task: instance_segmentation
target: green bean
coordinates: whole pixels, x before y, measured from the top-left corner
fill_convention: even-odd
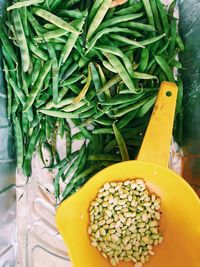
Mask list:
[[[59,105],[61,101],[68,91],[69,89],[65,87],[61,87],[63,88],[58,92],[58,104],[55,105]],[[55,106],[54,101],[53,103],[53,99],[51,100],[46,104],[44,108],[47,109],[49,109]]]
[[[20,10],[20,14],[21,18],[24,31],[26,37],[29,37],[29,31],[28,22],[27,9],[26,7],[22,7]]]
[[[136,14],[130,14],[122,16],[114,17],[107,20],[101,24],[98,30],[101,30],[108,27],[114,26],[119,23],[128,21],[136,19],[141,17],[145,14],[143,13],[140,13]]]
[[[53,38],[50,39],[50,40],[52,44],[65,44],[67,40],[67,37],[68,35],[59,37]],[[43,41],[39,41],[40,44],[45,43],[47,42],[43,39]],[[47,41],[48,43],[48,40]]]
[[[46,168],[51,168],[51,165],[52,167],[54,161],[52,149],[52,147],[46,140],[42,143],[38,145],[41,146],[41,159]],[[45,149],[45,153],[43,152]]]
[[[126,28],[116,27],[112,27],[110,28],[106,28],[98,32],[97,33],[91,40],[89,44],[88,48],[86,52],[86,54],[89,53],[90,50],[94,47],[96,43],[102,36],[110,33],[115,33],[113,32],[118,33],[120,32],[125,33],[129,33],[133,32],[129,30]]]
[[[148,0],[142,0],[144,6],[147,16],[149,24],[153,26],[155,25],[154,22],[154,18],[150,3],[150,1]]]
[[[51,140],[51,138],[53,131],[55,127],[55,125],[56,119],[49,116],[43,116],[46,117],[45,124],[45,128],[46,140]]]
[[[72,101],[72,103],[68,105],[63,107],[62,110],[66,112],[72,112],[80,108],[81,107],[85,106],[87,104],[85,102],[81,101],[80,102],[74,103]]]
[[[175,60],[170,61],[169,63],[171,67],[174,67],[178,69],[182,69],[183,68],[182,63],[174,59]]]
[[[74,76],[70,78],[65,81],[61,81],[60,83],[62,86],[66,86],[71,85],[79,81],[83,78],[85,77],[81,74]]]
[[[127,103],[125,104],[130,103],[131,103],[138,100],[146,94],[142,93],[139,93],[141,94],[131,96],[129,95],[123,95],[125,96],[117,95],[115,96],[111,99],[107,101],[102,103],[104,105],[108,105],[113,106],[122,104]]]
[[[58,108],[58,109],[73,103],[74,99],[74,97],[69,97],[65,99],[58,99],[60,100],[58,104],[53,103],[53,101],[52,100],[47,103],[45,107],[45,109],[49,109],[55,107],[53,108]],[[66,92],[65,90],[62,91],[64,95]]]
[[[41,109],[38,111],[49,116],[60,118],[72,119],[73,118],[88,118],[88,117],[93,115],[94,114],[94,110],[91,110],[90,107],[86,109],[89,109],[89,112],[84,112],[81,114],[77,111],[73,113],[69,113],[60,111],[50,110]]]
[[[144,116],[152,107],[155,103],[156,97],[153,97],[153,98],[146,102],[140,109],[137,114],[137,118],[138,116],[139,118]]]
[[[141,43],[130,39],[126,37],[121,36],[117,34],[113,34],[113,33],[108,36],[113,39],[124,43],[133,45],[134,46],[144,48],[144,47]]]
[[[22,63],[22,67],[24,72],[27,72],[29,68],[30,64],[30,59],[28,47],[24,31],[20,15],[18,10],[17,9],[12,11],[12,16],[16,33],[18,39],[18,43],[20,50],[21,57]]]
[[[134,72],[134,78],[137,79],[141,79],[148,80],[157,79],[157,77],[153,75],[145,73]]]
[[[101,89],[106,83],[106,78],[104,73],[100,65],[98,63],[96,66],[98,70],[100,79],[101,81],[101,86],[102,84]],[[105,91],[105,95],[107,99],[110,99],[111,97],[110,91],[108,90],[109,91]]]
[[[68,9],[72,7],[81,1],[79,0],[70,0],[66,3],[66,7],[65,5],[66,9]]]
[[[134,129],[128,130],[126,128],[126,132],[123,133],[124,140],[125,139],[127,139],[135,137],[136,139],[136,136],[139,136],[137,135],[141,136],[141,133],[145,130],[147,125],[146,126],[147,122],[144,123],[138,126],[134,127],[132,128]],[[141,121],[141,118],[140,119]]]
[[[64,17],[68,16],[67,17],[78,19],[82,18],[83,16],[82,12],[78,9],[70,10],[66,10],[60,9],[62,10],[59,10],[56,12],[58,16]]]
[[[72,136],[72,139],[73,141],[78,140],[85,140],[85,137],[82,132],[79,132],[75,134]]]
[[[120,23],[120,27],[133,28],[138,29],[142,31],[153,32],[155,31],[155,27],[151,25],[141,23],[137,22],[128,22],[124,23]]]
[[[114,85],[118,83],[120,80],[121,82],[121,77],[120,79],[119,75],[116,75],[108,81],[97,93],[98,94],[100,94],[108,90]]]
[[[98,129],[94,129],[92,132],[92,134],[113,134],[113,129],[111,128],[100,128]]]
[[[60,65],[62,62],[62,65],[66,61],[74,46],[78,38],[79,34],[75,33],[71,33],[61,53],[60,58]],[[72,24],[78,31],[81,31],[85,22],[85,17],[87,16],[87,12],[85,13],[84,11],[84,17],[80,19],[75,20]]]
[[[180,78],[178,78],[178,94],[177,101],[176,110],[176,114],[181,113],[182,111],[183,94],[183,84]]]
[[[4,30],[3,26],[4,24],[1,17],[0,18],[0,38],[3,45],[8,53],[15,63],[17,63],[17,59],[16,54],[12,46],[11,45],[9,40]]]
[[[24,148],[23,147],[23,136],[21,126],[19,121],[17,117],[15,116],[13,116],[14,131],[15,135],[16,144],[17,150],[17,167],[20,168],[22,167],[23,163]]]
[[[109,46],[103,46],[103,49],[101,48],[103,52],[110,53],[118,56],[121,57],[122,60],[126,69],[132,79],[134,75],[134,74],[131,61],[129,59],[116,45],[115,47],[115,44],[107,38],[104,37],[104,39],[108,45]]]
[[[118,122],[116,124],[118,129],[123,129],[126,125],[127,127],[127,124],[133,120],[136,116],[138,112],[137,108],[136,110],[134,110],[126,114],[126,116],[122,117],[122,119]]]
[[[170,35],[171,37],[169,45],[169,56],[173,56],[174,51],[175,49],[176,41],[177,25],[176,19],[173,19],[171,23],[170,30]]]
[[[68,34],[68,32],[66,30],[62,29],[53,29],[53,30],[43,33],[42,35],[34,38],[35,43],[36,42],[40,42],[46,40],[44,41],[49,41],[49,39],[60,37],[64,35],[67,36]]]
[[[58,27],[67,31],[79,34],[80,32],[77,31],[73,26],[61,19],[55,15],[43,9],[39,8],[32,8],[33,13],[42,18],[50,22]]]
[[[152,11],[153,13],[155,25],[157,29],[160,34],[162,33],[162,27],[161,25],[159,16],[157,7],[156,2],[156,0],[151,0],[150,2]]]
[[[77,95],[80,93],[80,89],[77,85],[73,84],[69,84],[71,85],[68,85],[69,89],[74,93]]]
[[[94,18],[97,12],[103,1],[104,0],[98,0],[94,1],[93,5],[89,13],[88,19],[90,23],[91,23],[91,22]]]
[[[7,93],[7,114],[9,120],[11,118],[12,108],[12,89],[10,83],[9,84],[10,77],[8,68],[4,60],[3,61],[4,70],[3,70],[5,74],[6,85]]]
[[[38,140],[38,136],[40,131],[37,126],[36,128],[34,128],[32,135],[29,142],[28,147],[24,161],[23,170],[24,170],[24,174],[28,177],[30,177],[31,173],[31,164],[32,156],[34,152],[35,146],[36,145]]]
[[[43,114],[54,117],[61,118],[67,118],[65,119],[74,118],[78,118],[78,115],[76,115],[60,111],[51,110],[41,109],[37,111],[40,112]]]
[[[55,25],[51,23],[45,23],[43,26],[45,29],[53,31],[56,30],[62,30],[66,32],[64,33],[68,34],[69,33],[62,29],[60,29]]]
[[[111,64],[115,69],[118,73],[121,78],[129,89],[131,91],[134,93],[137,93],[135,89],[134,83],[133,82],[128,74],[126,70],[119,60],[115,56],[110,54],[106,54],[106,56]]]
[[[177,34],[176,41],[177,44],[182,52],[184,51],[184,48],[185,50],[184,44],[179,34]]]
[[[31,85],[33,85],[38,77],[40,71],[42,67],[42,63],[43,63],[41,60],[36,58],[34,64],[33,70],[31,74]]]
[[[92,166],[90,167],[86,170],[81,173],[73,179],[73,180],[70,184],[70,188],[71,190],[79,180],[85,177],[86,177],[97,169],[97,166]],[[69,191],[68,184],[63,192],[62,196],[64,200],[67,196],[68,196],[70,192],[69,192],[70,190]]]
[[[167,41],[163,47],[159,50],[157,52],[158,55],[162,55],[167,49],[169,45],[170,41],[170,39],[168,40]]]
[[[169,17],[172,17],[173,18],[174,11],[176,4],[176,0],[173,0],[170,5],[168,9],[168,13]]]
[[[104,60],[103,59],[102,63],[105,68],[112,73],[115,73],[116,75],[117,72],[114,68],[108,61]]]
[[[59,198],[60,194],[60,182],[59,184],[60,180],[61,176],[62,176],[66,169],[68,165],[69,164],[65,164],[65,165],[61,167],[55,177],[54,182],[54,190],[56,198]]]
[[[93,161],[106,161],[104,160],[108,161],[119,162],[121,160],[120,156],[111,154],[98,154],[94,155],[90,155],[88,158],[88,160]]]
[[[159,74],[159,78],[160,82],[168,80],[167,79],[167,78],[164,72],[162,70]]]
[[[18,98],[14,98],[13,101],[12,107],[12,111],[11,112],[13,116],[17,111],[20,106],[20,102],[19,102]]]
[[[43,85],[43,83],[47,74],[50,70],[52,65],[52,60],[48,60],[43,66],[39,75],[28,97],[24,107],[24,111],[27,111],[33,104],[37,96]]]
[[[32,41],[28,41],[28,45],[31,52],[33,53],[39,58],[45,61],[49,60],[48,59],[48,57],[47,53],[38,47],[35,46]]]
[[[36,100],[34,104],[35,107],[38,108],[44,105],[48,100],[51,96],[52,95],[52,91],[51,88],[47,89],[42,95],[42,96],[37,99]]]
[[[26,100],[26,98],[23,92],[11,78],[9,81],[9,82],[18,98],[24,107]]]
[[[63,74],[62,79],[65,80],[73,74],[79,67],[77,63],[75,62],[66,70],[67,71]]]
[[[23,135],[26,136],[28,132],[29,128],[29,122],[27,118],[27,113],[22,113],[21,120],[21,127]]]
[[[72,173],[76,170],[81,162],[81,161],[83,157],[86,152],[86,146],[84,143],[79,152],[79,154],[76,160],[75,159],[69,167],[66,173],[65,174],[65,181],[68,177],[69,175],[70,177],[71,173]]]
[[[47,44],[50,58],[52,59],[52,85],[53,97],[53,101],[56,105],[58,101],[58,94],[59,78],[59,68],[56,52],[53,47],[54,46],[51,46]]]
[[[115,124],[113,124],[113,129],[117,143],[118,143],[119,148],[122,160],[122,161],[126,161],[129,160],[129,156],[127,148],[124,140],[120,132]]]
[[[146,48],[142,50],[140,62],[138,69],[139,72],[146,72],[144,71],[148,68],[147,67],[149,60],[149,50]]]
[[[45,1],[43,0],[29,0],[21,2],[16,2],[12,5],[7,8],[7,11],[10,11],[11,10],[20,8],[25,7],[32,5],[36,5],[37,4],[42,3]]]
[[[62,2],[62,0],[51,0],[49,6],[48,10],[49,8],[49,10],[53,10],[57,8]]]
[[[129,14],[133,14],[137,12],[142,10],[143,9],[143,5],[142,2],[138,1],[140,2],[137,2],[133,4],[128,7],[122,9],[114,13],[117,14],[115,15],[121,16]]]
[[[80,102],[83,98],[85,98],[87,92],[90,86],[92,80],[91,71],[91,67],[89,64],[88,69],[88,74],[87,81],[85,85],[78,95],[74,100],[74,103]]]
[[[89,27],[86,38],[89,40],[92,36],[94,33],[98,28],[106,14],[110,7],[110,5],[112,1],[113,0],[104,0],[98,9],[97,12],[94,17]]]
[[[93,136],[92,135],[88,130],[81,126],[78,126],[81,132],[85,137],[86,139],[93,140]]]
[[[16,73],[18,69],[17,70],[17,65],[15,68],[15,64],[11,57],[8,53],[6,49],[5,50],[4,46],[2,46],[2,52],[4,59],[5,62],[7,66],[7,70],[8,72],[10,77],[14,80],[16,80]]]
[[[85,127],[86,126],[92,123],[97,119],[104,115],[109,109],[111,107],[105,107],[101,110],[100,110],[94,115],[89,118],[83,122],[82,121],[81,126]]]
[[[43,90],[46,90],[50,85],[50,83],[52,79],[51,75],[52,76],[50,71],[49,71],[46,76],[44,80],[44,86]],[[36,98],[37,100],[38,95]]]
[[[96,122],[101,125],[106,126],[111,126],[113,124],[113,120],[110,119],[102,116],[102,117],[95,120],[95,122]]]
[[[115,113],[113,117],[117,118],[122,116],[130,112],[139,108],[145,104],[145,103],[151,99],[152,99],[152,96],[150,96],[148,97],[143,99],[139,101],[138,102],[131,105]]]
[[[160,14],[162,24],[163,28],[163,33],[164,31],[167,35],[169,32],[169,30],[170,28],[167,16],[167,13],[164,6],[161,2],[162,1],[158,0],[156,2],[159,14]]]
[[[74,116],[78,116],[76,117],[82,119],[87,119],[94,115],[96,112],[96,110],[92,107],[88,106],[90,107],[86,107],[82,112],[83,113],[78,112],[80,111],[78,110],[74,112]]]
[[[140,41],[140,44],[146,46],[148,45],[156,42],[163,38],[165,36],[166,36],[165,32],[164,34],[150,38],[143,41]]]
[[[174,82],[174,76],[172,71],[170,67],[164,58],[160,56],[155,56],[155,59],[156,61],[159,65],[166,75],[169,81]]]

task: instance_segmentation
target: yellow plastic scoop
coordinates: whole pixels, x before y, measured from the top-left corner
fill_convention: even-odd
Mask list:
[[[190,186],[179,176],[167,168],[168,164],[171,139],[177,93],[177,87],[174,83],[163,82],[155,106],[144,140],[137,161],[129,161],[116,164],[104,169],[98,173],[78,192],[63,202],[57,210],[57,226],[68,248],[69,254],[74,267],[112,267],[107,259],[103,258],[97,249],[91,246],[89,236],[87,232],[89,221],[89,216],[88,211],[91,201],[96,197],[98,189],[105,183],[109,181],[121,181],[133,178],[142,177],[146,182],[147,186],[161,198],[161,210],[162,214],[161,221],[160,230],[163,234],[164,240],[162,244],[154,248],[155,255],[150,257],[150,261],[143,266],[148,267],[200,267],[200,202],[197,196]],[[134,267],[133,263],[120,262],[117,267]]]

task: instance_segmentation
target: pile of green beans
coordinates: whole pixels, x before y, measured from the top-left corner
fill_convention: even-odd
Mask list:
[[[16,143],[18,168],[23,170],[24,175],[31,176],[31,162],[36,151],[48,170],[56,172],[54,183],[56,197],[60,200],[64,199],[80,188],[90,177],[103,168],[121,160],[134,159],[138,153],[152,110],[160,84],[163,80],[172,81],[177,81],[179,86],[179,96],[176,114],[180,114],[182,109],[182,84],[178,76],[174,77],[174,70],[182,67],[177,58],[178,53],[183,50],[184,46],[178,33],[177,19],[173,16],[174,12],[175,0],[168,9],[158,0],[122,1],[121,5],[112,4],[112,0],[97,0],[93,1],[75,0],[62,1],[58,0],[28,0],[14,3],[5,9],[4,15],[0,22],[0,34],[2,58],[2,62],[8,97],[7,114],[13,125]],[[56,144],[59,138],[65,141],[66,147],[66,156],[62,158]],[[74,151],[74,143],[78,140],[83,142],[80,150]],[[176,127],[177,136],[181,136],[180,127]],[[67,185],[63,191],[60,186],[63,182]]]

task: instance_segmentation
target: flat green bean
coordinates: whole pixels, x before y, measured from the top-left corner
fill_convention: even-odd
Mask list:
[[[137,93],[135,89],[134,83],[133,82],[128,74],[126,70],[119,60],[118,60],[116,56],[109,54],[105,54],[111,64],[117,72],[126,85],[129,89],[131,91],[134,93]]]
[[[115,124],[113,124],[113,129],[115,136],[117,142],[119,147],[122,160],[122,161],[126,161],[129,160],[129,156],[127,148],[124,140],[120,132]]]
[[[7,8],[7,11],[10,11],[11,10],[20,8],[25,7],[32,5],[36,5],[37,4],[42,3],[45,1],[43,0],[26,0],[28,1],[18,2],[17,2]]]
[[[33,104],[40,90],[42,89],[43,83],[47,74],[48,74],[51,68],[52,64],[52,60],[48,60],[43,66],[39,75],[27,99],[24,107],[24,111],[27,111]]]
[[[60,65],[62,62],[62,65],[66,61],[74,46],[78,38],[79,34],[75,33],[71,33],[61,53],[60,58]],[[84,13],[84,17],[80,19],[78,19],[71,24],[79,31],[81,31],[83,26],[85,22],[85,18],[87,15],[87,13]]]
[[[13,116],[14,130],[16,143],[17,151],[17,167],[20,168],[22,167],[23,163],[24,150],[23,145],[24,147],[23,140],[23,136],[21,126],[19,121],[17,117],[15,116]]]
[[[106,14],[110,7],[110,5],[112,1],[113,0],[104,0],[99,7],[96,14],[95,15],[89,27],[86,38],[89,40],[92,36],[94,33],[98,28]]]
[[[40,131],[38,128],[39,127],[35,127],[31,136],[31,138],[29,142],[26,154],[24,161],[23,170],[24,170],[24,174],[28,177],[30,177],[31,173],[31,164],[32,156],[34,152],[35,147],[38,140],[38,136]]]
[[[150,3],[150,1],[148,0],[142,0],[144,6],[147,16],[149,24],[153,26],[155,25],[154,22],[154,18]]]
[[[30,62],[29,50],[28,47],[27,42],[24,31],[21,19],[19,12],[17,9],[12,11],[12,17],[14,22],[15,32],[16,30],[16,35],[18,39],[18,43],[20,50],[23,71],[26,72],[29,70]]]
[[[164,58],[160,56],[155,56],[155,59],[156,61],[159,65],[166,75],[169,81],[174,82],[174,76],[172,71],[170,67]]]
[[[76,30],[73,26],[68,23],[55,15],[43,9],[34,7],[36,8],[32,8],[33,13],[42,18],[50,22],[58,27],[67,31],[75,33],[80,34],[80,32]]]

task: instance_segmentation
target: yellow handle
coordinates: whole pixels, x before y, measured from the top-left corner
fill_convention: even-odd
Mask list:
[[[150,162],[155,163],[164,167],[168,167],[170,147],[171,142],[173,125],[175,112],[178,89],[175,83],[166,82],[162,82],[160,89],[154,109],[146,132],[140,151],[138,156],[138,160]]]

